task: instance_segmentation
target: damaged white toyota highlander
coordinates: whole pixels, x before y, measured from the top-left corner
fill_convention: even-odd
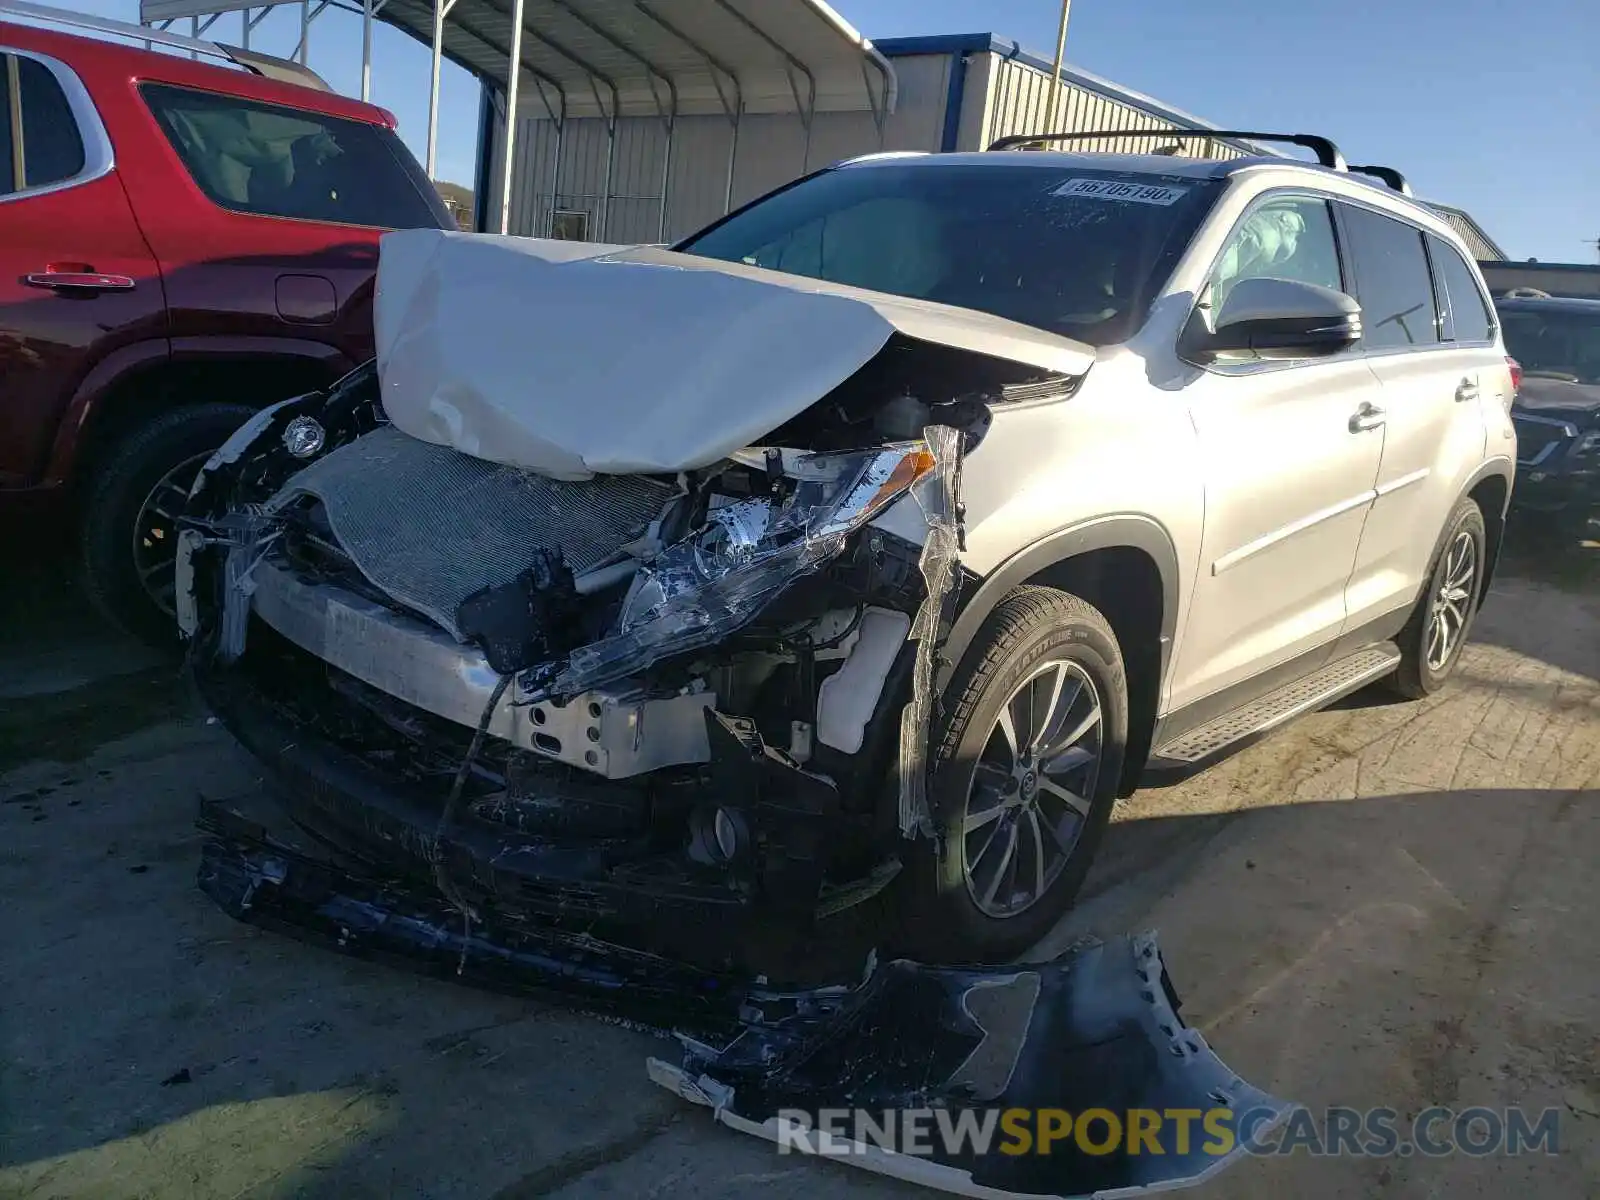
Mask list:
[[[1082,884],[1114,804],[1151,772],[1193,769],[1243,740],[1382,678],[1412,697],[1437,689],[1454,668],[1495,562],[1514,469],[1511,375],[1480,277],[1455,233],[1422,204],[1345,168],[1335,150],[1323,165],[1263,156],[1227,162],[1047,152],[871,157],[819,172],[751,204],[670,250],[417,231],[384,237],[376,292],[378,359],[330,389],[265,410],[218,452],[196,481],[178,555],[180,618],[207,703],[280,782],[291,821],[342,872],[443,897],[469,923],[563,938],[568,962],[633,987],[600,946],[644,947],[664,961],[737,963],[749,931],[784,922],[802,929],[871,900],[897,917],[886,943],[938,962],[1000,962],[1024,952],[1060,919]],[[242,818],[218,819],[208,889],[239,911],[281,877]],[[353,929],[354,906],[327,926]]]

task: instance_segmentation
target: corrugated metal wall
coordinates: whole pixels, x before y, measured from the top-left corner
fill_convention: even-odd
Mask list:
[[[550,228],[551,211],[581,211],[589,214],[589,239],[624,243],[678,240],[724,214],[729,197],[728,165],[734,127],[725,115],[679,117],[675,127],[665,234],[658,234],[666,137],[664,122],[654,117],[624,117],[619,119],[608,206],[606,184],[607,139],[605,122],[597,118],[571,118],[562,137],[559,188],[552,203],[553,168],[557,131],[536,96],[520,104],[509,227],[512,234],[543,236]],[[940,145],[951,61],[947,54],[897,58],[900,103],[885,121],[881,137],[869,112],[818,113],[808,133],[799,117],[786,114],[746,114],[740,122],[731,193],[731,206],[738,206],[805,173],[849,157],[881,150],[934,150]],[[503,139],[497,136],[490,179],[498,182],[503,158]],[[490,212],[497,212],[498,189],[491,197]]]
[[[1148,131],[1172,130],[1183,126],[1124,102],[1071,83],[1063,84],[1058,121],[1050,122],[1053,88],[1050,74],[1024,63],[989,54],[973,58],[969,86],[986,82],[987,116],[980,145],[963,148],[979,149],[1002,137],[1030,133],[1116,130],[1119,136],[1073,144],[1071,149],[1115,153],[1149,153],[1174,143]],[[1186,157],[1221,158],[1243,157],[1243,151],[1209,140],[1196,140],[1185,145],[1181,152]]]
[[[593,119],[570,119],[560,138],[552,121],[532,118],[525,112],[519,125],[509,224],[511,233],[542,236],[550,227],[551,211],[574,211],[588,214],[589,237],[600,239],[603,227],[611,241],[650,242],[658,240],[658,215],[667,140],[664,124],[654,118],[624,117],[616,122],[616,142],[607,186],[608,139],[605,122]],[[694,145],[689,121],[680,121],[674,146],[675,157]],[[561,155],[559,184],[553,168],[558,143]],[[500,166],[498,153],[491,178],[497,179]]]

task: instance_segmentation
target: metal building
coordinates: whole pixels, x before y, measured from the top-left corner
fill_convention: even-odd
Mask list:
[[[991,34],[892,39],[869,43],[851,31],[836,51],[857,58],[855,70],[833,64],[836,77],[861,81],[812,109],[805,89],[787,98],[767,94],[767,105],[696,112],[680,110],[672,122],[655,113],[610,117],[574,106],[564,119],[547,105],[548,95],[522,93],[515,129],[507,232],[616,242],[669,241],[688,234],[733,208],[806,172],[850,156],[881,151],[979,150],[1000,136],[1052,129],[1051,64]],[[1199,118],[1095,76],[1071,68],[1064,70],[1056,130],[1119,130],[1118,136],[1084,148],[1136,152],[1178,148],[1159,131],[1212,127]],[[504,93],[486,89],[477,180],[480,228],[499,229],[498,189],[504,162]],[[1227,158],[1249,152],[1243,146],[1206,141],[1189,142],[1179,153]],[[592,82],[572,75],[560,79],[568,95],[590,95]],[[867,54],[889,66],[888,77],[862,72]],[[755,9],[770,23],[772,9]]]

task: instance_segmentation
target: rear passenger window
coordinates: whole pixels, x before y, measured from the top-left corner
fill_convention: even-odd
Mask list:
[[[1371,350],[1434,344],[1439,341],[1439,316],[1421,232],[1417,228],[1350,204],[1341,206],[1354,268],[1357,298],[1362,305],[1364,333],[1362,347]]]
[[[440,203],[425,196],[406,151],[391,130],[354,120],[165,85],[145,84],[140,90],[191,177],[210,200],[222,207],[242,213],[383,228],[440,228],[446,225]]]
[[[1429,237],[1428,244],[1437,282],[1441,285],[1441,300],[1444,310],[1444,339],[1449,341],[1470,342],[1489,340],[1493,335],[1494,319],[1473,270],[1456,249],[1438,238]]]
[[[0,105],[0,136],[5,142],[0,158],[0,195],[70,180],[84,171],[85,152],[78,126],[62,88],[48,67],[35,59],[8,54],[4,58],[4,103]]]

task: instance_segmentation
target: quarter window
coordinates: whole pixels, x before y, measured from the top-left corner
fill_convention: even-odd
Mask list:
[[[1439,315],[1420,229],[1356,206],[1344,205],[1342,209],[1354,268],[1357,298],[1362,305],[1364,333],[1362,347],[1373,350],[1434,344],[1440,340]]]
[[[1283,197],[1264,202],[1246,216],[1232,234],[1212,274],[1212,309],[1219,312],[1233,286],[1245,278],[1278,278],[1312,283],[1342,291],[1343,285],[1338,250],[1327,202],[1309,197]]]
[[[1493,335],[1494,319],[1473,270],[1456,249],[1440,239],[1429,237],[1428,243],[1437,281],[1442,285],[1440,298],[1444,314],[1444,340],[1467,342],[1490,340]]]
[[[0,196],[11,194],[23,186],[15,171],[14,145],[18,131],[15,127],[12,114],[15,85],[15,65],[17,60],[9,55],[0,55]]]
[[[67,181],[82,173],[85,165],[85,150],[78,126],[62,88],[48,67],[34,59],[17,55],[5,55],[3,77],[4,104],[0,106],[0,138],[5,142],[0,157],[0,195]]]
[[[383,228],[446,228],[455,226],[425,177],[391,130],[354,120],[165,85],[145,84],[140,91],[192,178],[214,204],[242,213]]]

